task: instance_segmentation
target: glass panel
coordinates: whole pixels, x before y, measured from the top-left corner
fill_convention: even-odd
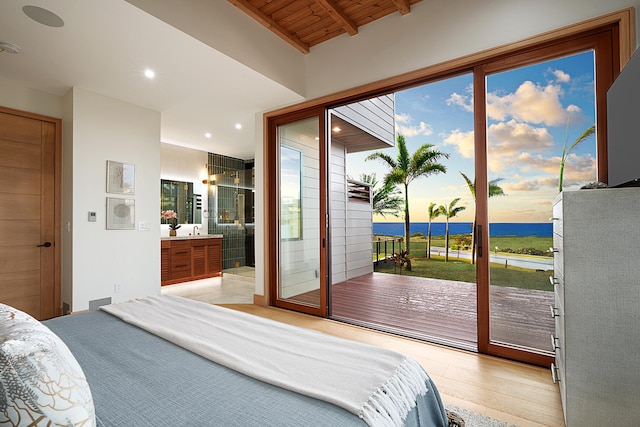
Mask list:
[[[299,304],[320,307],[320,283],[321,277],[320,254],[321,247],[320,236],[320,163],[319,122],[317,117],[279,126],[278,131],[279,150],[280,154],[279,175],[280,204],[279,208],[280,228],[279,250],[280,254],[278,298]]]
[[[280,187],[281,195],[280,200],[281,240],[287,240],[302,239],[302,234],[301,198],[302,192],[302,151],[283,145],[280,146]]]
[[[350,178],[371,185],[373,230],[372,253],[374,274],[345,281],[345,285],[337,283],[332,286],[332,315],[357,321],[411,336],[473,350],[477,350],[476,267],[472,259],[472,227],[475,217],[475,188],[473,90],[473,74],[465,74],[433,82],[395,93],[395,145],[380,145],[362,150],[362,143],[347,145],[347,174]],[[405,202],[408,197],[410,255],[405,257]],[[347,270],[359,266],[347,261]],[[353,223],[351,219],[346,235],[350,236]],[[332,225],[335,220],[332,198]],[[332,226],[332,242],[336,233]],[[349,301],[358,301],[357,307]],[[332,159],[332,167],[338,163]],[[367,298],[368,305],[361,303]]]
[[[551,203],[561,189],[577,189],[582,185],[596,180],[596,147],[595,136],[589,136],[581,142],[574,144],[595,122],[594,53],[590,51],[491,75],[487,77],[488,179],[502,187],[505,195],[489,198],[490,270],[490,340],[531,349],[540,352],[552,353],[551,336],[555,328],[554,321],[550,314],[550,306],[554,305],[554,290],[549,278],[553,273]]]
[[[208,209],[206,213],[208,220],[208,230],[210,234],[223,234],[223,269],[225,273],[239,274],[249,276],[254,274],[255,259],[254,199],[254,160],[244,160],[213,153],[208,154]]]

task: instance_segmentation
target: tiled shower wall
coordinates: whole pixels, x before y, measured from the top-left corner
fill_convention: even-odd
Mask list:
[[[223,269],[229,269],[248,265],[253,266],[255,262],[254,253],[254,241],[253,198],[254,181],[253,177],[254,165],[254,160],[243,160],[212,153],[208,153],[208,170],[209,176],[215,175],[215,181],[211,181],[208,187],[208,229],[210,234],[223,234]],[[238,194],[244,195],[245,208],[243,212],[238,211],[242,207],[238,199]]]

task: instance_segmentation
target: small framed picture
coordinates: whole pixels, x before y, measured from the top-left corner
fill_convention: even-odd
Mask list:
[[[135,199],[113,198],[107,198],[106,219],[107,223],[105,227],[109,230],[131,230],[135,229]]]
[[[123,163],[112,161],[107,161],[107,193],[135,194],[135,165],[131,164]]]

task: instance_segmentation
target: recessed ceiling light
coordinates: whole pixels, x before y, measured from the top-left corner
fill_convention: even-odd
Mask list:
[[[22,8],[23,12],[30,18],[37,22],[50,27],[60,27],[64,26],[64,22],[61,17],[50,11],[46,9],[40,7],[28,5]]]
[[[154,71],[150,69],[146,69],[144,72],[145,77],[150,78],[148,79],[153,79],[155,77],[155,73]]]
[[[341,131],[341,128],[337,126],[332,129],[332,130],[337,133]]]
[[[209,132],[206,132],[205,135],[206,138],[211,138],[212,136],[213,135]]]
[[[242,129],[242,125],[240,123],[236,123],[235,126],[235,128],[239,130]]]
[[[0,52],[5,52],[9,53],[16,54],[20,52],[20,48],[17,46],[11,43],[7,42],[0,42]]]

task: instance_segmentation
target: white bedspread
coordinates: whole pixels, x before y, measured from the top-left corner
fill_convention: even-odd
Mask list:
[[[370,426],[401,425],[409,412],[416,404],[416,398],[428,391],[426,386],[427,374],[415,360],[395,352],[323,334],[221,307],[168,295],[145,298],[101,307],[101,309],[137,326],[215,362],[265,382],[332,403],[360,416]]]

